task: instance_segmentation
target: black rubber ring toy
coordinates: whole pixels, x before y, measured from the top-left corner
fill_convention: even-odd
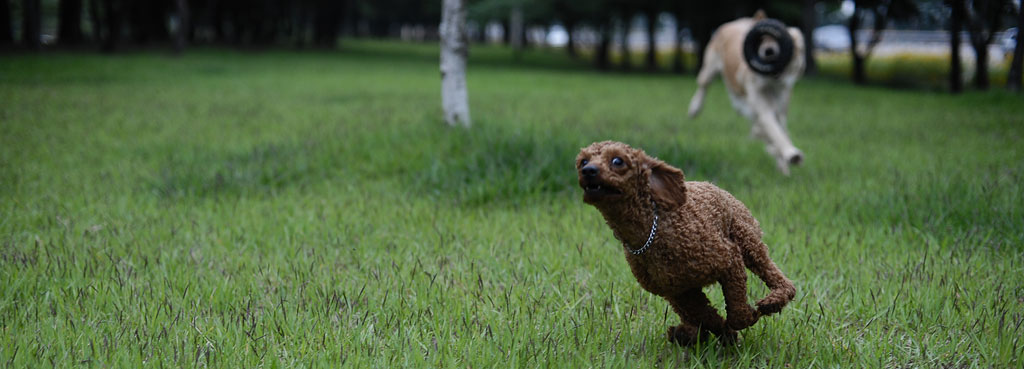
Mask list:
[[[793,56],[793,40],[786,27],[782,22],[774,19],[764,19],[757,22],[751,29],[746,36],[743,43],[743,55],[749,67],[754,71],[760,74],[770,76],[777,76],[788,66]],[[762,44],[767,39],[774,40],[779,46],[777,52],[770,55],[762,55],[758,52]]]

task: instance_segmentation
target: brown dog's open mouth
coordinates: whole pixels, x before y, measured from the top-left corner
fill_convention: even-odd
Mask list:
[[[584,193],[587,198],[594,198],[612,195],[620,195],[623,193],[621,191],[613,187],[599,183],[593,182],[591,183],[584,183],[580,185],[584,189]]]

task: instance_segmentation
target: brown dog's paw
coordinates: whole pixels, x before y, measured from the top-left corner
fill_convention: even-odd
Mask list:
[[[734,330],[725,328],[723,332],[719,332],[717,335],[720,343],[725,346],[732,346],[738,342],[738,333]]]
[[[785,305],[785,302],[769,301],[764,301],[768,299],[764,299],[757,303],[758,309],[757,307],[758,312],[762,315],[769,315],[774,314],[780,312]]]
[[[747,305],[747,307],[741,311],[729,313],[726,319],[726,325],[733,330],[739,331],[751,326],[757,322],[761,314],[758,311]]]
[[[772,293],[767,296],[756,303],[758,312],[762,315],[771,315],[780,312],[792,298],[793,293],[783,294]]]
[[[676,326],[669,326],[667,333],[668,340],[681,346],[690,346],[695,344],[700,341],[702,335],[696,327],[683,324]]]

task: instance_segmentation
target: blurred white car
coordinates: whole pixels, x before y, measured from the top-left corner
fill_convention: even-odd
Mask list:
[[[561,47],[565,46],[568,42],[568,32],[561,24],[557,24],[550,27],[547,33],[546,38],[546,43],[551,46],[557,47]]]
[[[840,25],[828,25],[819,27],[814,30],[813,39],[815,47],[819,50],[830,51],[837,51],[848,50],[850,47],[850,37],[847,27]]]
[[[1017,45],[1018,28],[1014,27],[1015,28],[1010,28],[1003,32],[1003,34],[1001,38],[998,42],[1004,53],[1012,54]]]

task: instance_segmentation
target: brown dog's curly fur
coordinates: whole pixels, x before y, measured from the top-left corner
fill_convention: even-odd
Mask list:
[[[752,325],[762,316],[779,312],[795,295],[795,287],[770,258],[758,223],[742,203],[727,192],[710,183],[686,181],[682,171],[623,143],[604,141],[583,148],[576,159],[580,185],[584,190],[584,201],[598,209],[615,235],[624,245],[624,253],[633,274],[644,289],[666,299],[681,318],[681,325],[668,328],[668,339],[682,345],[690,345],[715,333],[723,343],[735,342],[737,331]],[[753,307],[746,302],[746,267],[765,282],[771,291]],[[721,285],[726,304],[727,319],[723,319],[711,305],[701,288],[717,282]],[[656,213],[659,217],[657,231],[649,249],[637,256],[628,251],[639,249],[647,242]]]

